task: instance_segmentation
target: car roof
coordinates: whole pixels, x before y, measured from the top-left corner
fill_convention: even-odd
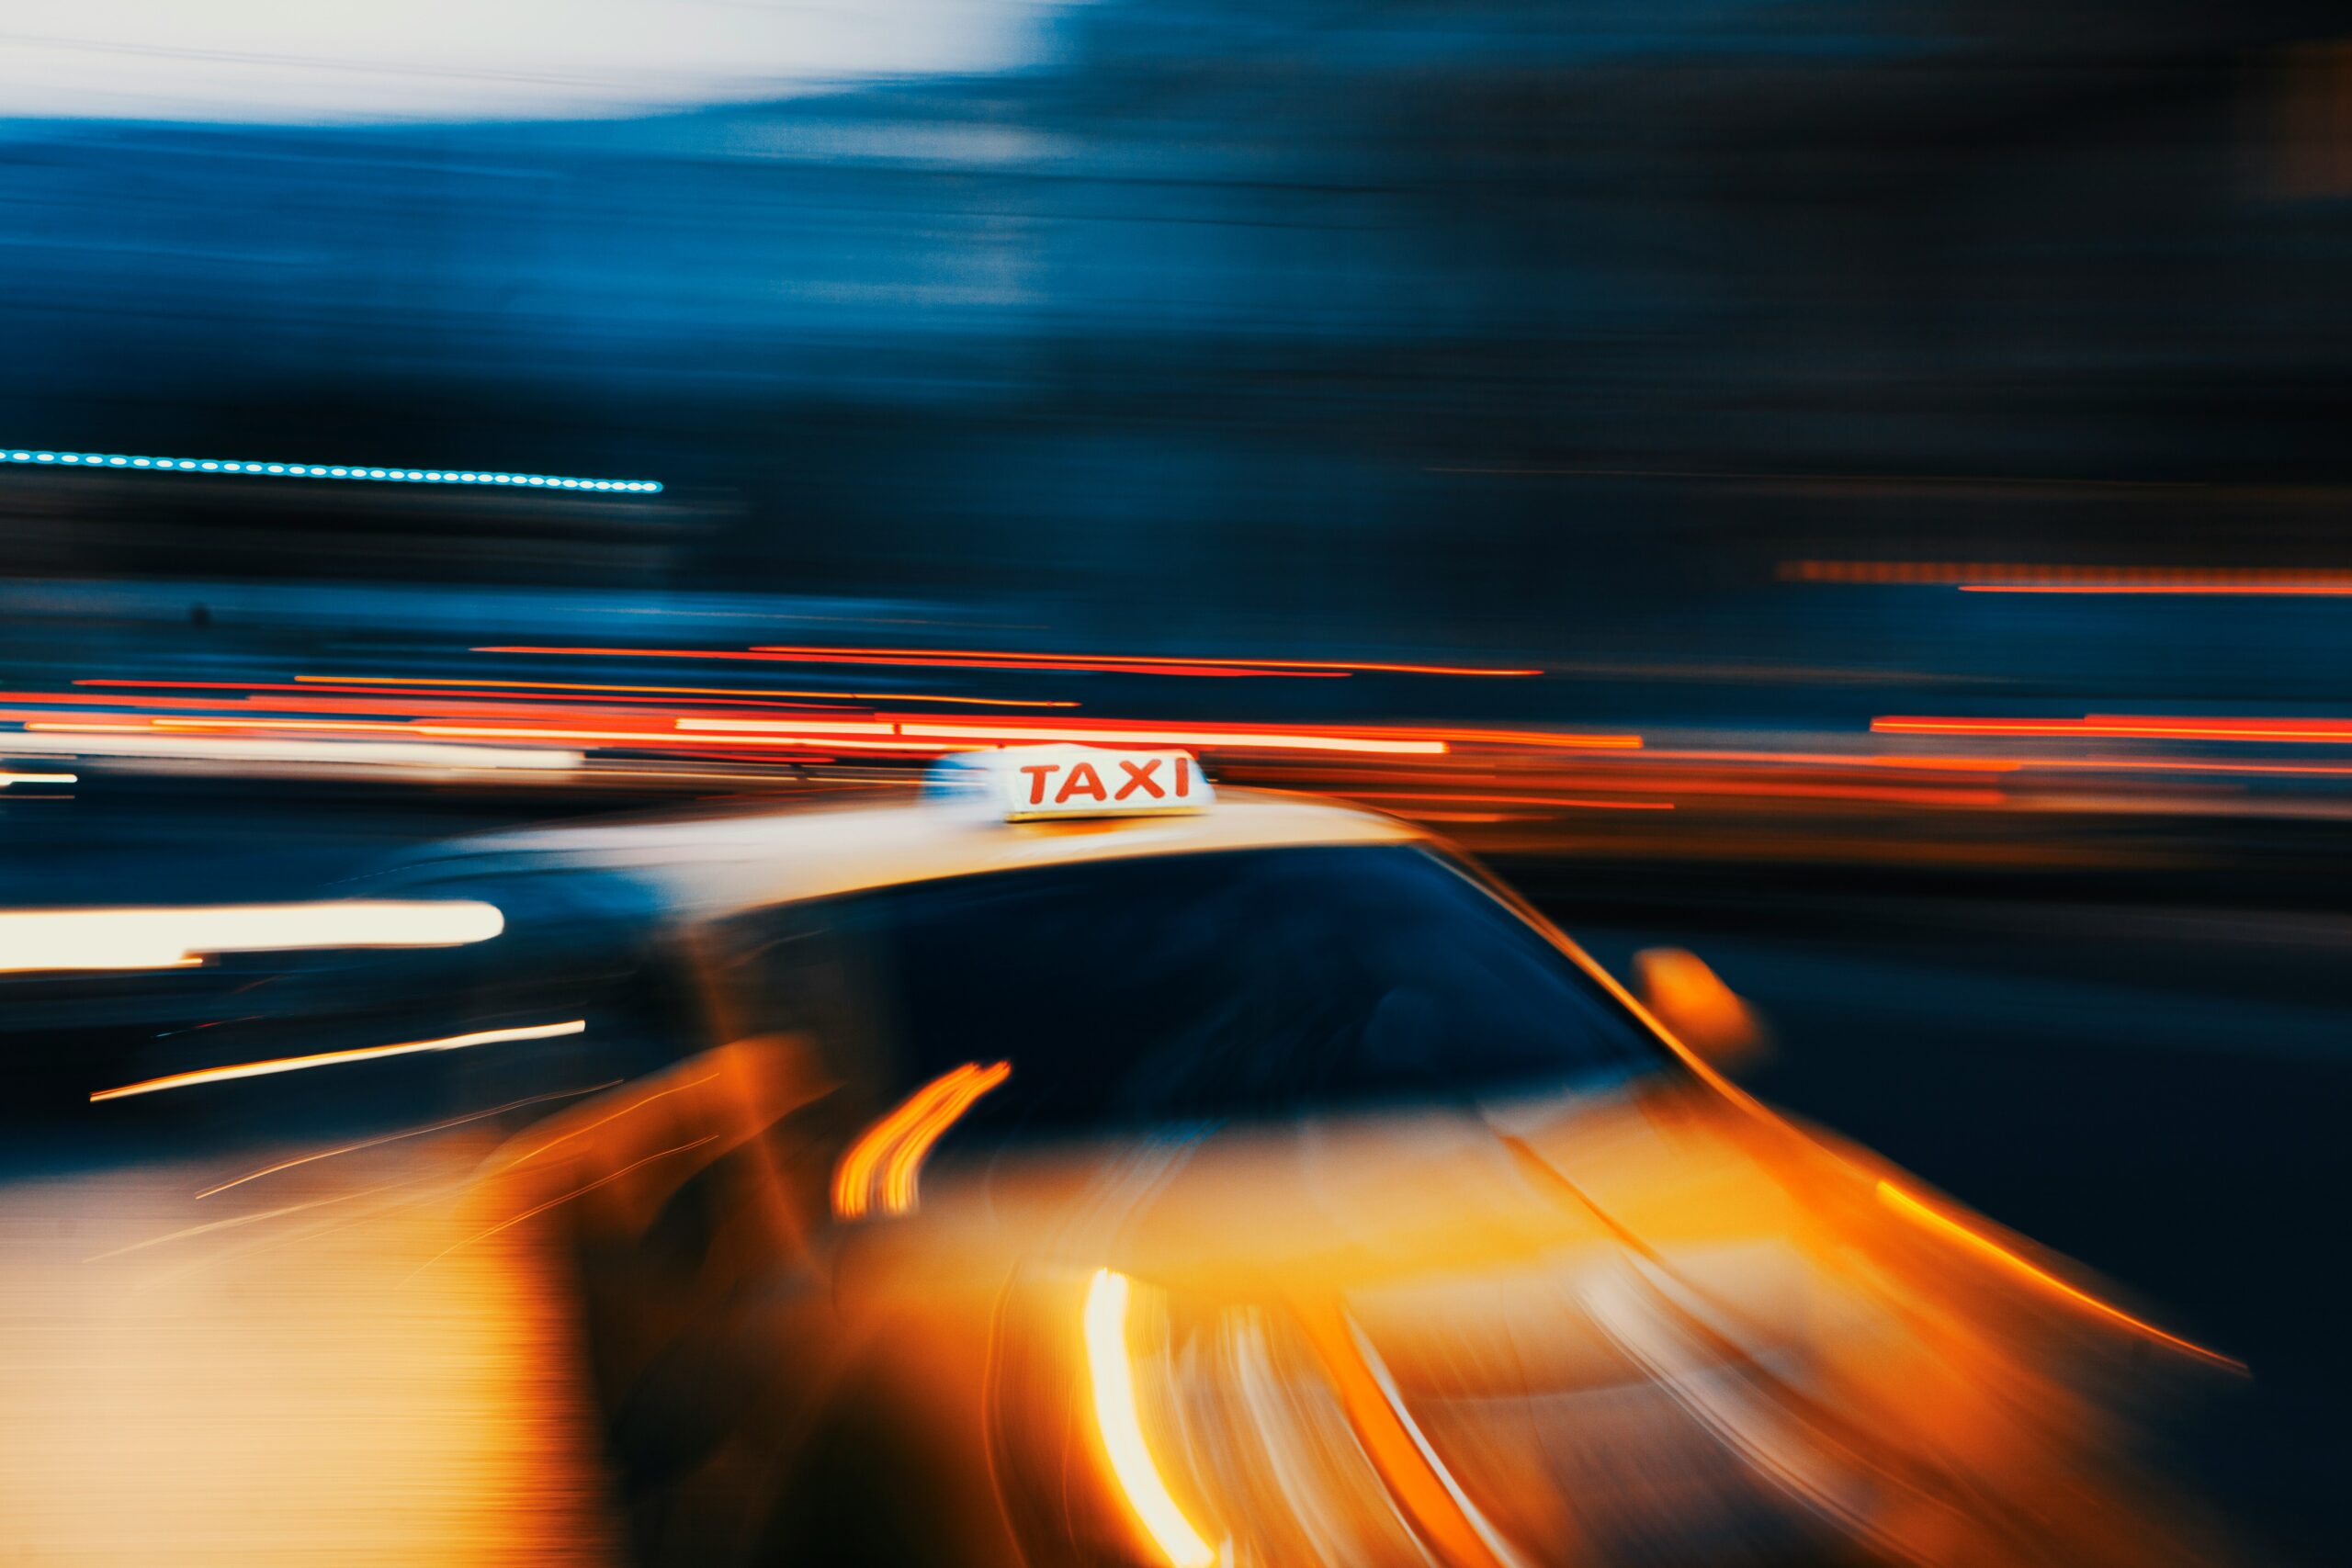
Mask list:
[[[1227,788],[1211,809],[1198,814],[1012,823],[958,810],[907,791],[857,792],[820,802],[558,825],[455,840],[405,866],[397,880],[410,884],[568,871],[617,876],[642,888],[662,918],[687,922],[876,887],[1025,867],[1164,854],[1298,846],[1416,842],[1430,836],[1395,818],[1309,795]]]

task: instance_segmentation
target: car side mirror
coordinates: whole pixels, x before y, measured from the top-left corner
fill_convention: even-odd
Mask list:
[[[1729,1071],[1752,1065],[1763,1055],[1769,1035],[1752,1009],[1698,955],[1681,948],[1659,947],[1640,951],[1634,959],[1637,992],[1645,1007],[1685,1045],[1716,1069]]]

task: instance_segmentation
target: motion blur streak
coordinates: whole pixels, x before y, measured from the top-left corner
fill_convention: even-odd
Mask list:
[[[1102,728],[927,724],[907,723],[897,726],[899,733],[907,737],[990,741],[1086,741],[1187,747],[1236,747],[1277,750],[1426,755],[1442,755],[1449,749],[1443,740],[1391,739],[1366,735],[1322,734],[1269,730],[1196,730],[1175,728]],[[710,729],[737,728],[738,721],[680,719],[681,728]]]
[[[1437,1560],[1461,1568],[1487,1568],[1518,1562],[1518,1556],[1460,1488],[1406,1408],[1391,1375],[1358,1326],[1336,1304],[1298,1303],[1295,1313],[1316,1351],[1317,1364],[1333,1383],[1357,1438],[1417,1531],[1436,1549]]]
[[[920,1168],[935,1144],[978,1099],[1006,1080],[1012,1070],[1009,1063],[1000,1061],[960,1080],[885,1156],[881,1185],[881,1206],[886,1213],[896,1214],[910,1213],[918,1205]]]
[[[805,730],[799,735],[770,736],[733,734],[723,737],[699,737],[675,734],[659,735],[630,731],[542,730],[516,728],[469,727],[422,724],[413,727],[419,733],[461,737],[522,738],[543,733],[552,738],[614,741],[643,747],[658,740],[673,743],[737,746],[777,744],[924,753],[966,749],[918,742],[846,738],[831,734],[820,735]]]
[[[1992,719],[1927,717],[1903,716],[1873,718],[1871,728],[1876,733],[1905,734],[2035,736],[2218,740],[2330,744],[2352,744],[2352,721],[2319,718],[2275,718],[2242,719],[2138,716],[2090,715],[2082,719]]]
[[[7,1461],[0,1495],[13,1559],[119,1568],[164,1562],[214,1568],[268,1562],[431,1563],[474,1568],[587,1568],[611,1562],[585,1405],[568,1371],[569,1321],[560,1262],[532,1235],[476,1252],[423,1281],[402,1282],[415,1261],[477,1223],[461,1180],[478,1148],[454,1141],[410,1147],[401,1162],[317,1167],[297,1177],[292,1197],[315,1201],[400,1182],[401,1190],[267,1223],[267,1245],[189,1246],[170,1262],[119,1246],[182,1222],[189,1171],[178,1164],[56,1174],[8,1186],[8,1212],[53,1216],[53,1224],[13,1228],[6,1265]]]
[[[477,901],[351,901],[247,906],[0,911],[0,972],[124,970],[183,966],[206,954],[313,949],[436,947],[470,944],[494,938],[505,928],[497,907]]]
[[[1217,1555],[1175,1502],[1150,1451],[1140,1424],[1127,1337],[1130,1282],[1125,1275],[1104,1268],[1093,1274],[1084,1300],[1083,1326],[1094,1418],[1112,1471],[1127,1504],[1172,1568],[1205,1568]]]
[[[26,773],[0,772],[0,789],[21,784],[71,784],[78,782],[76,774],[66,773]]]
[[[1442,755],[1449,750],[1446,741],[1430,739],[1378,739],[1374,737],[1230,730],[1052,728],[993,728],[959,726],[902,725],[901,733],[916,736],[973,739],[1101,742],[1205,748],[1238,748],[1412,755]]]
[[[29,723],[25,733],[6,735],[5,748],[11,752],[75,756],[165,759],[183,761],[268,763],[477,772],[523,771],[559,772],[577,767],[582,760],[577,751],[417,743],[360,743],[262,737],[220,738],[168,733],[141,726],[85,723]]]
[[[2108,758],[1883,756],[1870,760],[1882,766],[1956,771],[2013,773],[2030,769],[2116,772],[2173,772],[2204,773],[2335,777],[2352,776],[2352,765],[2297,764],[2241,761],[2197,761],[2175,758],[2120,757]]]
[[[2209,1363],[2245,1374],[2246,1363],[2169,1333],[2053,1276],[1970,1227],[1919,1201],[1883,1179],[1876,1183],[1877,1198],[1891,1210],[1975,1255],[2149,1338]]]
[[[420,1265],[416,1272],[420,1274],[460,1250],[479,1244],[565,1203],[570,1202],[616,1181],[654,1162],[699,1148],[717,1141],[721,1134],[712,1134],[649,1154],[584,1184],[523,1211],[456,1243]]]
[[[2300,584],[2248,584],[2220,581],[2154,584],[2121,583],[2037,584],[1961,584],[1961,592],[2018,594],[2243,596],[2352,596],[2352,584],[2324,582]]]
[[[1672,802],[1604,799],[1557,796],[1499,795],[1472,793],[1351,791],[1351,797],[1361,800],[1393,801],[1443,801],[1496,805],[1515,805],[1602,809],[1673,810]]]
[[[1016,669],[1048,667],[1066,659],[1076,668],[1110,667],[1146,674],[1167,669],[1209,668],[1254,671],[1413,673],[1452,676],[1527,677],[1544,673],[1540,669],[1490,668],[1390,662],[1095,654],[1068,656],[1002,650],[933,650],[899,648],[866,649],[763,645],[752,651],[777,657],[817,661],[894,662],[898,660],[948,658]]]
[[[742,746],[774,744],[805,744],[905,752],[933,752],[955,748],[922,742],[911,743],[812,736],[785,737],[731,735],[723,739],[675,734],[665,730],[585,729],[529,726],[499,726],[266,718],[257,717],[232,719],[159,719],[152,721],[157,731],[191,728],[416,735],[461,739],[589,740],[639,748],[658,744]],[[43,724],[28,728],[78,732],[132,728],[72,724]],[[342,752],[342,743],[329,742],[322,753],[331,758]]]
[[[0,463],[141,469],[288,479],[327,479],[332,480],[462,486],[505,486],[597,491],[659,492],[663,487],[658,481],[607,479],[493,471],[392,468],[242,460],[185,458],[0,448]]]
[[[919,693],[885,694],[786,689],[705,687],[539,682],[513,679],[297,674],[294,682],[331,686],[450,687],[548,691],[751,697],[810,697],[868,701],[922,702],[1013,707],[1071,708],[1080,705],[1074,700],[965,696]],[[143,682],[91,680],[74,682],[75,685],[165,687],[203,685],[198,682]],[[220,683],[222,689],[261,690],[276,688]]]
[[[1216,678],[1283,676],[1344,680],[1350,671],[1301,670],[1256,665],[1228,665],[1207,661],[1147,666],[1043,655],[1017,662],[945,654],[887,659],[802,656],[790,653],[751,650],[695,650],[644,648],[608,648],[508,646],[475,648],[472,652],[544,656],[568,655],[628,659],[672,658],[779,663],[837,663],[929,668],[1137,674]]]
[[[874,1179],[883,1158],[899,1139],[923,1122],[933,1109],[953,1098],[965,1082],[980,1072],[977,1063],[965,1063],[921,1087],[861,1135],[842,1156],[837,1167],[833,1188],[834,1213],[844,1218],[861,1218],[872,1209]]]
[[[625,1080],[614,1079],[597,1084],[525,1097],[498,1106],[424,1125],[295,1156],[205,1188],[194,1195],[199,1201],[243,1185],[307,1165],[477,1122],[530,1105],[595,1093],[616,1087]]]
[[[1389,662],[1102,654],[1057,654],[1052,652],[802,646],[761,646],[746,650],[687,650],[645,648],[481,647],[475,652],[538,655],[754,659],[765,661],[1184,675],[1282,675],[1325,676],[1361,673],[1397,673],[1478,677],[1530,677],[1544,673],[1537,668],[1497,668]]]
[[[422,1053],[450,1051],[488,1044],[549,1038],[580,1033],[585,1030],[585,1021],[576,1020],[564,1022],[482,1031],[449,1037],[266,1060],[189,1071],[93,1092],[88,1097],[94,1103],[176,1089]]]
[[[2269,568],[2227,569],[1959,562],[1804,560],[1782,563],[1778,575],[1784,581],[1866,584],[1958,586],[1964,592],[2015,592],[2352,593],[2352,571]]]
[[[654,1101],[689,1091],[712,1081],[718,1075],[710,1073],[689,1078],[639,1097],[600,1117],[582,1124],[569,1127],[558,1136],[535,1145],[522,1153],[505,1157],[499,1168],[506,1171],[528,1164],[545,1155],[590,1133],[629,1118]]]
[[[685,717],[674,720],[675,728],[681,731],[788,732],[831,737],[838,735],[891,735],[899,733],[899,727],[892,722]]]

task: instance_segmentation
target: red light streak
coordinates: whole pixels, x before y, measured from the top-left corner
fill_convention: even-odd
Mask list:
[[[798,697],[846,702],[932,702],[955,705],[1064,709],[1081,705],[1069,699],[1021,699],[910,693],[882,694],[768,688],[718,688],[617,683],[591,683],[457,678],[296,675],[291,682],[219,682],[79,678],[71,683],[78,687],[261,692],[358,691],[374,689],[441,688],[481,688],[492,694],[505,691],[707,696],[760,700]]]
[[[2151,583],[1994,584],[1973,583],[1958,585],[1962,592],[2058,595],[2254,596],[2323,597],[2352,596],[2352,583],[2257,584],[2218,581],[2206,582]]]
[[[1001,743],[1023,741],[1085,741],[1212,749],[1231,748],[1430,755],[1443,754],[1448,749],[1444,740],[1385,735],[1243,729],[1207,730],[1181,728],[1102,727],[904,723],[898,727],[902,736]]]
[[[1639,750],[1640,735],[1487,728],[1297,726],[1161,723],[1071,716],[1048,725],[1004,716],[818,708],[774,717],[775,705],[746,702],[742,714],[601,704],[566,695],[553,704],[531,693],[488,686],[411,693],[388,685],[348,690],[308,681],[300,683],[85,682],[74,692],[0,692],[0,701],[35,705],[0,708],[0,719],[20,723],[28,730],[76,733],[202,732],[252,737],[309,733],[582,742],[642,749],[730,749],[738,755],[772,757],[776,747],[866,750],[925,755],[1037,741],[1185,746],[1206,750],[1328,752],[1429,757],[1444,756],[1456,745],[1583,751]],[[139,722],[118,723],[96,710],[128,708],[155,714]],[[101,685],[155,685],[181,694],[90,690]]]
[[[1886,766],[2007,773],[2032,770],[2131,773],[2144,772],[2330,777],[2352,776],[2352,766],[2143,758],[2101,759],[2010,757],[1878,757],[1871,761]]]
[[[2352,721],[2335,719],[2243,719],[2133,716],[2090,715],[2082,719],[1990,719],[1896,716],[1873,718],[1872,732],[1893,734],[1974,735],[2188,739],[2334,744],[2352,744]]]
[[[1673,810],[1672,802],[1446,792],[1374,792],[1343,790],[1339,792],[1357,800],[1420,801],[1490,805],[1515,805],[1604,809],[1645,810]]]
[[[2289,594],[2352,595],[2352,570],[2295,568],[2207,568],[1998,562],[1803,560],[1781,563],[1778,574],[1782,580],[1834,583],[1956,586],[1964,592],[2070,593]]]
[[[242,735],[284,731],[454,738],[498,738],[525,740],[567,741],[588,740],[642,750],[693,746],[698,755],[773,756],[749,749],[764,746],[789,747],[799,750],[849,749],[929,755],[946,751],[989,749],[981,744],[944,740],[885,740],[824,737],[694,736],[659,728],[594,730],[535,727],[254,718],[153,720],[147,725],[56,721],[27,722],[24,728],[31,732],[173,734],[192,731]]]
[[[872,693],[756,688],[728,688],[442,678],[297,675],[294,681],[307,684],[486,687],[542,691],[585,692],[753,698],[803,697],[866,702],[928,702],[952,705],[1059,709],[1076,708],[1081,705],[1071,699],[1021,699],[921,693]]]

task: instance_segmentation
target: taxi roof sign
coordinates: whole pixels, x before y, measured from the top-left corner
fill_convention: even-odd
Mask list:
[[[961,753],[942,760],[931,775],[933,793],[962,798],[980,797],[1006,822],[1069,818],[1197,814],[1214,805],[1214,791],[1194,756],[1182,750],[1092,747],[1077,744],[1048,744]]]

